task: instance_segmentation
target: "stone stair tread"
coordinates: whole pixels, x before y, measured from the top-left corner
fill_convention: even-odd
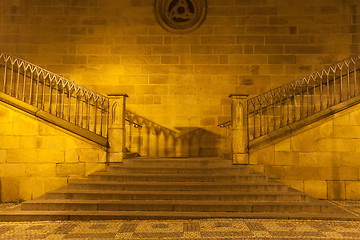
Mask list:
[[[114,181],[89,180],[74,180],[70,183],[77,184],[107,184],[112,185],[110,184],[119,185],[123,185],[134,184],[139,185],[137,184],[152,185],[179,185],[179,182],[153,182],[143,181],[144,182],[138,181],[126,181],[122,182]],[[284,184],[277,182],[270,181],[265,183],[261,183],[251,182],[249,183],[237,182],[192,182],[188,181],[190,182],[180,182],[183,185],[195,185],[193,184],[200,185],[251,185],[272,185],[283,186]]]
[[[195,181],[181,182],[171,182],[149,181],[127,181],[121,182],[117,181],[91,180],[87,181],[83,180],[78,180],[76,181],[71,181],[70,186],[86,185],[91,186],[97,185],[101,186],[108,186],[121,187],[126,188],[126,186],[132,186],[134,187],[138,186],[165,187],[181,186],[188,187],[223,187],[226,189],[232,190],[236,187],[273,187],[284,188],[284,190],[279,189],[276,191],[286,192],[289,190],[286,186],[280,183],[276,182],[264,182],[260,183],[256,182],[242,182],[238,181],[229,183],[230,182],[203,182],[199,181],[193,182]],[[204,191],[212,191],[211,189]],[[163,190],[166,191],[172,191],[170,190]],[[181,191],[186,191],[185,189]]]
[[[226,173],[211,173],[211,176],[208,172],[208,174],[198,173],[194,176],[194,174],[182,173],[178,173],[175,175],[172,173],[124,173],[118,172],[120,173],[114,172],[98,172],[88,175],[95,176],[154,176],[175,177],[197,177],[226,176],[234,176],[239,177],[246,176],[265,177],[264,175],[256,173],[250,173],[238,174],[230,173],[232,174]]]
[[[235,167],[229,166],[146,166],[128,165],[125,165],[121,166],[110,166],[110,169],[114,168],[129,169],[202,169],[206,170],[219,169],[227,169],[231,170],[235,169],[246,170],[250,171],[249,168],[238,166],[233,166]]]
[[[218,218],[225,218],[260,219],[298,219],[327,220],[340,220],[347,221],[360,220],[358,216],[346,212],[326,213],[297,213],[275,212],[178,212],[174,211],[170,214],[166,211],[38,211],[22,211],[18,209],[13,209],[11,210],[0,212],[0,221],[44,221],[67,220],[77,221],[100,220],[115,220],[154,219],[195,219]]]
[[[136,199],[147,198],[152,199],[163,198],[168,199],[169,197],[178,198],[186,198],[203,199],[210,198],[214,200],[225,201],[242,201],[247,200],[250,198],[257,198],[253,201],[266,201],[266,199],[270,197],[278,199],[278,201],[286,201],[290,197],[299,197],[299,201],[307,201],[308,199],[306,194],[300,192],[286,191],[288,192],[268,191],[254,191],[250,192],[242,191],[206,191],[182,190],[178,191],[170,190],[141,190],[143,191],[135,190],[79,190],[63,189],[49,192],[45,195],[45,199],[54,199],[62,197],[73,199],[103,199],[107,197],[112,199],[117,198],[124,199]]]
[[[48,203],[55,204],[70,204],[74,203],[79,204],[130,204],[134,205],[136,204],[140,205],[145,204],[151,205],[164,204],[169,204],[178,205],[182,204],[193,205],[244,205],[244,206],[251,205],[255,205],[259,206],[263,205],[272,206],[276,206],[280,204],[283,206],[285,205],[290,206],[331,206],[328,204],[326,204],[320,201],[298,202],[259,202],[253,201],[249,202],[235,201],[197,200],[94,200],[72,199],[45,199],[41,198],[27,201],[22,204],[50,204]]]
[[[254,192],[246,192],[222,191],[185,191],[187,190],[178,191],[168,190],[170,191],[156,190],[143,191],[131,190],[132,191],[126,190],[80,190],[62,189],[58,189],[47,193],[51,194],[52,193],[78,193],[87,194],[85,193],[94,194],[177,194],[200,195],[236,195],[259,195],[263,194],[270,195],[279,195],[279,193],[277,192],[262,191]],[[302,195],[306,196],[306,194],[299,192],[294,192],[288,191],[290,192],[281,193],[281,195]]]

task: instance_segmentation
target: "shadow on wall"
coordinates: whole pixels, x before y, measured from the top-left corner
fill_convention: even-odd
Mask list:
[[[217,148],[221,136],[201,128],[189,127],[179,127],[173,130],[157,124],[152,121],[137,115],[129,111],[126,111],[126,147],[130,152],[134,152],[143,157],[205,157],[218,156],[218,152]]]

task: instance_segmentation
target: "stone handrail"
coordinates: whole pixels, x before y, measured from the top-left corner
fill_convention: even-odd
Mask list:
[[[0,53],[0,100],[6,103],[77,135],[96,143],[108,149],[108,162],[121,162],[125,151],[125,108],[126,94],[118,94],[106,96],[95,92],[83,86],[77,84],[65,78],[33,64],[19,58]]]
[[[232,98],[232,118],[231,122],[233,141],[232,139],[233,162],[240,164],[248,164],[247,154],[249,146],[255,146],[266,140],[273,139],[293,130],[311,123],[343,109],[347,106],[352,106],[360,102],[360,72],[360,55],[356,55],[317,71],[307,76],[279,87],[257,96],[248,99],[247,95],[233,94],[229,96]]]

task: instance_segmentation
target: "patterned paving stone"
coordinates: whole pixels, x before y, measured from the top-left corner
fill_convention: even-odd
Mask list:
[[[183,232],[200,232],[200,224],[197,222],[193,222],[189,223],[183,223]]]
[[[261,223],[251,222],[245,222],[245,223],[251,232],[252,231],[266,231],[266,229]]]
[[[120,233],[129,232],[134,232],[136,229],[138,225],[139,224],[125,223],[120,227],[120,228],[118,232]]]

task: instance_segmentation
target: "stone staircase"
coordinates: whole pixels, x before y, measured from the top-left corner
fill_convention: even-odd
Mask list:
[[[38,220],[78,220],[123,219],[172,219],[187,218],[185,219],[214,217],[221,218],[298,218],[327,219],[350,219],[355,217],[326,202],[313,199],[303,193],[299,192],[280,183],[269,180],[266,176],[251,172],[247,166],[233,166],[231,161],[218,158],[187,158],[145,159],[139,158],[137,159],[126,159],[123,164],[114,164],[109,166],[106,172],[96,172],[88,176],[88,180],[80,180],[69,183],[67,187],[52,191],[40,198],[22,203],[21,207],[0,213],[0,220],[5,221]]]

